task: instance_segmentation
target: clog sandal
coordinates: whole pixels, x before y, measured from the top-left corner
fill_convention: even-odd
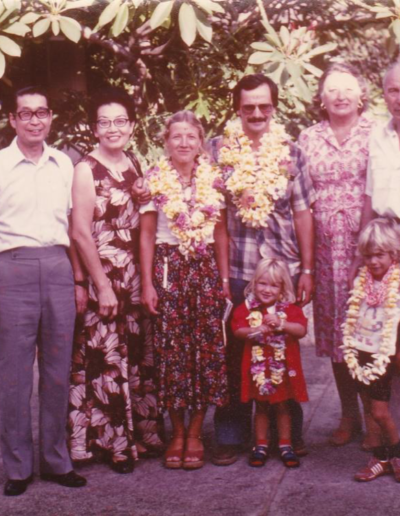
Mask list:
[[[181,468],[183,464],[183,460],[185,441],[185,437],[182,435],[173,436],[173,437],[165,453],[164,458],[164,466],[168,469],[177,469]]]
[[[268,446],[266,445],[256,445],[252,450],[251,454],[249,458],[249,465],[253,467],[260,467],[264,466],[266,462],[269,457],[269,453]]]
[[[294,452],[292,447],[290,446],[283,446],[279,448],[280,453],[280,457],[285,466],[289,468],[296,468],[300,466],[300,462],[297,456]]]
[[[185,450],[183,458],[183,468],[187,470],[192,470],[199,469],[204,466],[204,450],[203,445],[201,441],[201,436],[187,436]],[[202,448],[199,450],[191,450],[188,445],[189,441],[193,441],[195,440],[200,441]]]

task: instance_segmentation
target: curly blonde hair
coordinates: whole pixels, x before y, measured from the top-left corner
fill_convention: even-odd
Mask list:
[[[400,226],[395,220],[386,218],[376,218],[367,224],[359,236],[358,249],[361,255],[365,256],[371,253],[380,252],[388,252],[394,260],[399,261],[400,257]]]
[[[281,285],[282,301],[292,303],[296,300],[293,285],[287,265],[284,261],[276,259],[268,259],[266,258],[259,261],[256,268],[252,279],[246,287],[244,292],[245,296],[249,295],[251,292],[254,296],[255,287],[260,278],[266,274],[271,283],[278,285]]]

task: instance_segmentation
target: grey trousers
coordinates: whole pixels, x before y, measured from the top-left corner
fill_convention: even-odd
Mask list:
[[[39,402],[40,406],[39,423],[40,472],[45,473],[63,474],[73,470],[66,443],[66,426],[73,333],[75,317],[74,284],[71,266],[64,246],[56,246],[44,248],[23,247],[0,253],[0,432],[2,457],[6,476],[12,479],[25,479],[33,473],[33,447],[30,402],[33,384],[33,367],[37,346],[39,369]]]

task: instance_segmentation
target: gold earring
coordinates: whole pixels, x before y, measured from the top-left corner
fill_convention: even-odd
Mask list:
[[[360,99],[358,103],[358,108],[361,109],[364,107],[363,101]]]
[[[321,109],[326,110],[326,108],[323,102],[321,102],[320,107]]]

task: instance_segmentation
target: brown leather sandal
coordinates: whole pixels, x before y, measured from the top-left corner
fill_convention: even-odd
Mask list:
[[[172,439],[165,453],[164,458],[164,464],[165,468],[170,469],[180,469],[183,464],[183,460],[185,444],[185,435],[177,435],[172,437]]]
[[[339,427],[335,430],[328,441],[331,446],[337,446],[335,447],[343,446],[347,444],[352,441],[355,437],[361,433],[362,428],[361,423],[358,419],[345,417],[340,420]]]
[[[201,450],[190,450],[188,446],[188,442],[196,440],[202,444],[202,439],[200,436],[192,436],[188,435],[186,440],[186,444],[185,449],[183,460],[183,468],[187,470],[199,469],[204,466],[204,449],[203,444]]]

